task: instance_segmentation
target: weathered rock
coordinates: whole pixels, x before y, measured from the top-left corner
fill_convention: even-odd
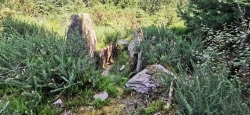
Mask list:
[[[118,45],[116,44],[112,44],[102,49],[101,50],[99,54],[100,60],[102,67],[103,68],[104,68],[108,65],[114,62],[114,57],[116,57],[118,50]]]
[[[77,113],[75,113],[71,110],[65,110],[59,115],[77,115]]]
[[[135,53],[137,53],[136,48],[137,45],[139,45],[143,38],[143,34],[142,30],[140,30],[136,31],[136,32],[132,39],[129,43],[128,47],[129,55],[132,59],[133,58],[135,57]]]
[[[103,101],[108,98],[108,93],[106,91],[102,91],[104,92],[101,92],[97,94],[94,95],[94,98],[97,99],[99,98]]]
[[[136,47],[139,46],[141,41],[142,41],[143,37],[143,32],[140,28],[138,31],[136,31],[135,35],[133,37],[128,46],[129,55],[129,59],[130,71],[135,71],[135,69],[138,73],[138,69],[137,71],[136,68],[139,67],[141,66],[136,64],[141,64],[137,62],[138,60],[138,52],[140,52],[136,50]]]
[[[143,93],[150,93],[155,92],[152,90],[154,90],[162,85],[161,81],[162,81],[160,76],[163,74],[165,74],[169,75],[174,76],[174,74],[166,69],[162,66],[157,64],[150,66],[138,73],[128,81],[125,85],[126,87],[131,88],[138,92]]]
[[[138,55],[137,61],[136,70],[137,73],[141,71],[142,67],[142,51],[140,51]]]
[[[105,67],[107,63],[108,51],[107,47],[106,47],[102,49],[101,50],[99,54],[100,60],[100,62],[102,66],[102,68],[106,68]]]
[[[78,35],[82,36],[82,22],[81,18],[77,15],[71,15],[70,20],[69,27],[68,28],[67,35],[68,39],[71,39],[71,37],[76,37],[71,35],[73,34],[80,34]]]
[[[85,13],[81,13],[77,15],[79,15],[79,16],[82,20],[82,30],[84,34],[85,38],[87,38],[89,49],[90,56],[93,57],[94,55],[94,53],[96,49],[96,44],[97,42],[95,30],[93,28],[93,24],[89,14]]]
[[[58,108],[65,106],[64,105],[63,101],[61,100],[63,99],[59,99],[57,100],[52,104],[54,105]]]
[[[123,66],[118,70],[123,71],[125,69],[125,65],[121,65]]]
[[[121,50],[126,49],[128,46],[128,41],[124,39],[119,39],[117,42],[118,45]]]
[[[68,39],[72,39],[72,37],[78,37],[80,36],[87,39],[89,52],[90,56],[93,57],[96,49],[96,44],[97,42],[95,30],[94,31],[92,21],[91,19],[89,15],[90,14],[85,13],[81,13],[77,15],[72,15],[70,19],[70,23],[67,34]]]

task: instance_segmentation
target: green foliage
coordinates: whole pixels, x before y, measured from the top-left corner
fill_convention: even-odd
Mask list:
[[[79,8],[84,6],[85,5],[83,2],[77,1],[74,2],[70,0],[59,0],[61,1],[55,0],[51,0],[47,1],[41,0],[10,0],[8,1],[2,1],[3,4],[4,2],[4,8],[9,8],[13,10],[23,14],[27,14],[35,16],[47,15],[52,14],[50,13],[57,14],[62,13],[66,11],[70,11],[72,12]],[[77,5],[74,7],[69,7],[73,5]]]
[[[175,91],[175,95],[178,106],[178,114],[186,114],[190,115],[195,114],[237,114],[247,115],[250,111],[248,106],[249,102],[245,101],[241,98],[241,90],[240,86],[237,86],[237,79],[228,80],[226,77],[228,73],[225,67],[219,65],[215,66],[209,62],[211,60],[208,60],[202,64],[199,64],[194,67],[195,71],[192,76],[188,77],[188,75],[182,74],[177,80],[177,87]]]
[[[92,100],[94,93],[95,93],[93,88],[91,86],[87,86],[89,87],[85,87],[84,89],[78,89],[78,94],[72,97],[70,96],[71,97],[67,97],[69,98],[68,101],[65,102],[65,106],[71,108],[76,109],[76,107],[78,107],[82,105],[91,105],[91,102],[94,100]]]
[[[117,91],[118,92],[116,88],[117,80],[116,82],[114,76],[108,76],[104,77],[100,76],[99,77],[95,77],[93,80],[93,86],[95,89],[99,89],[99,91],[101,91],[106,90],[108,94],[114,97],[118,96],[117,95]]]
[[[245,20],[241,20],[242,15],[243,17],[248,17],[249,15],[250,14],[245,11],[249,10],[249,2],[244,0],[215,0],[211,1],[201,0],[190,0],[188,6],[187,5],[188,8],[186,9],[182,7],[179,7],[178,11],[182,18],[186,20],[187,24],[188,27],[192,29],[198,29],[203,25],[207,26],[207,27],[215,29],[215,30],[222,29],[224,24],[237,24],[237,23]]]
[[[249,61],[249,50],[246,46],[250,43],[247,41],[248,37],[247,25],[243,22],[242,26],[236,27],[229,27],[231,26],[224,27],[224,30],[217,31],[207,28],[203,28],[207,34],[204,41],[204,50],[195,52],[195,56],[197,60],[196,64],[192,64],[194,68],[194,72],[190,75],[182,74],[186,71],[180,73],[181,74],[177,81],[176,98],[179,105],[178,112],[180,114],[239,114],[246,115],[250,113],[249,104],[249,100],[241,97],[243,97],[250,92],[246,89],[246,85],[241,83],[244,82],[243,78],[248,76],[245,74],[250,70],[248,65]],[[243,73],[238,70],[245,66]],[[241,75],[244,73],[246,76]]]
[[[56,115],[60,114],[60,111],[62,110],[58,109],[56,110],[50,106],[46,105],[48,106],[43,107],[43,106],[39,108],[41,109],[39,109],[32,114],[36,113],[40,115],[49,115],[47,114],[52,115]]]
[[[198,39],[193,39],[189,41],[185,38],[181,36],[177,36],[172,33],[169,29],[163,26],[161,27],[153,27],[144,29],[146,34],[145,33],[145,38],[141,43],[141,45],[139,49],[143,52],[143,66],[149,65],[157,63],[161,64],[168,67],[173,67],[179,63],[182,63],[182,67],[187,69],[187,71],[188,71],[192,70],[191,63],[192,60],[196,60],[195,56],[193,52],[202,50],[203,45],[201,40],[197,38]]]
[[[19,89],[11,87],[7,87],[6,85],[0,85],[0,93],[1,91],[0,95],[1,97],[0,110],[0,114],[9,114],[13,113],[17,114],[23,112],[27,110],[27,106],[25,105],[25,101],[27,101],[27,98],[23,96],[17,95],[22,91]],[[9,99],[10,97],[11,99],[11,100]]]
[[[27,100],[27,98],[23,96],[20,96],[16,94],[9,96],[4,95],[6,96],[2,96],[2,102],[0,104],[1,109],[0,112],[2,114],[16,114],[25,113],[23,112],[28,111],[28,107],[25,103]],[[11,98],[9,101],[8,98],[9,98],[11,97]]]
[[[84,46],[86,45],[86,41],[78,42],[70,42],[70,45],[66,45],[65,40],[57,36],[57,35],[46,30],[33,24],[26,24],[26,22],[19,21],[15,19],[7,19],[2,21],[3,27],[3,33],[1,37],[0,45],[1,49],[0,60],[0,70],[1,76],[0,84],[10,87],[14,87],[19,88],[25,90],[23,96],[30,99],[25,102],[30,110],[36,107],[42,102],[42,99],[46,99],[49,95],[57,93],[62,93],[68,95],[75,95],[78,91],[80,89],[88,84],[89,84],[89,79],[97,72],[94,72],[95,65],[95,61],[89,58],[88,51]]]
[[[244,15],[242,11],[242,9],[244,9],[248,7],[247,5],[238,4],[239,1],[237,0],[212,0],[208,1],[204,0],[189,0],[189,2],[187,6],[188,8],[179,7],[179,9],[178,10],[182,18],[186,20],[187,22],[187,26],[192,29],[199,29],[201,25],[204,25],[210,28],[216,29],[217,30],[222,28],[222,25],[227,23],[228,24],[234,23],[237,21],[243,21],[239,18]],[[240,1],[246,4],[249,4],[249,1],[241,0]]]
[[[208,34],[205,41],[204,42],[206,43],[206,47],[205,51],[208,52],[217,52],[217,55],[213,55],[213,61],[214,63],[226,65],[230,70],[230,76],[234,76],[235,75],[239,77],[243,83],[247,83],[249,86],[249,84],[246,79],[249,77],[249,73],[250,69],[249,65],[250,61],[249,58],[250,54],[249,43],[250,43],[249,38],[250,32],[249,34],[249,29],[248,24],[245,23],[247,22],[242,22],[241,26],[236,27],[234,26],[228,26],[223,28],[225,29],[218,31],[214,31],[208,28],[204,28],[204,29]]]
[[[140,0],[139,4],[138,2],[139,5],[138,6],[145,11],[151,14],[153,14],[162,9],[163,6],[167,4],[166,3],[169,1],[167,0],[168,1],[164,0]]]
[[[117,74],[118,70],[119,71],[119,75],[124,76],[129,76],[129,65],[128,60],[127,62],[128,56],[127,51],[122,51],[120,50],[117,55],[119,55],[114,59],[118,61],[115,61],[113,66],[110,71],[110,74]],[[125,82],[127,81],[125,80],[129,78],[123,77],[119,79],[124,79],[121,81]],[[125,68],[123,71],[120,71],[120,69],[124,64]],[[125,85],[125,83],[120,83],[122,84],[118,84],[121,86]]]
[[[52,35],[53,33],[38,25],[32,24],[31,23],[27,21],[19,20],[11,18],[6,18],[2,20],[1,19],[1,24],[4,29],[1,31],[2,35],[2,37],[13,37],[12,35],[16,35],[16,37],[23,37],[25,38],[27,36],[33,36],[38,35],[44,37],[46,37],[48,35]],[[3,39],[5,38],[1,38]]]
[[[109,100],[106,100],[102,101],[102,100],[98,98],[94,100],[93,105],[98,109],[103,108],[101,107],[109,104]]]
[[[147,103],[147,107],[145,108],[141,107],[140,109],[139,107],[139,110],[137,114],[138,115],[152,115],[154,113],[158,112],[163,109],[163,106],[164,104],[162,100],[154,100],[156,101],[149,102]]]

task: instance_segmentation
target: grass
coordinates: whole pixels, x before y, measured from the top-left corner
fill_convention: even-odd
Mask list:
[[[164,105],[164,102],[161,100],[153,100],[155,101],[148,102],[146,107],[145,108],[143,107],[139,107],[139,111],[138,111],[137,115],[150,115],[158,112],[162,110]]]

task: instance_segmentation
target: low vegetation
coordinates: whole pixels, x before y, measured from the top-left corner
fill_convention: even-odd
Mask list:
[[[77,113],[80,106],[92,106],[98,109],[110,104],[110,99],[103,101],[99,99],[94,99],[93,95],[104,90],[108,93],[110,98],[125,97],[131,93],[131,89],[123,87],[133,73],[128,68],[128,56],[127,51],[119,51],[109,75],[103,76],[102,71],[95,58],[90,58],[87,52],[86,40],[75,37],[70,43],[65,36],[70,15],[85,12],[90,14],[93,20],[98,40],[97,51],[109,44],[115,42],[119,39],[131,40],[135,28],[141,27],[144,32],[144,40],[137,46],[137,50],[143,51],[142,59],[144,68],[152,64],[160,64],[177,75],[175,82],[174,99],[171,109],[167,108],[162,100],[152,100],[147,103],[147,107],[138,107],[137,114],[152,114],[161,111],[168,111],[175,114],[241,114],[246,115],[250,113],[249,66],[249,56],[250,52],[249,45],[249,20],[247,20],[249,5],[249,1],[239,0],[214,0],[209,7],[205,7],[209,3],[204,1],[190,0],[185,1],[157,0],[149,0],[145,2],[141,0],[83,0],[85,1],[65,0],[60,1],[54,0],[49,1],[37,0],[0,0],[1,5],[0,12],[0,114],[59,114],[65,110],[69,109]],[[52,104],[59,98],[65,101],[63,108],[57,107]],[[122,65],[126,67],[124,71],[119,70]],[[220,9],[216,9],[213,4],[221,6]],[[173,80],[166,80],[166,86],[169,87],[168,83]],[[120,94],[119,88],[123,88],[124,92]],[[220,18],[219,14],[223,14]]]

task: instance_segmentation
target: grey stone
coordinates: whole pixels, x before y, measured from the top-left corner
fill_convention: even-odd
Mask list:
[[[106,91],[102,91],[104,92],[101,92],[97,94],[94,95],[94,98],[97,99],[99,98],[100,99],[103,101],[108,98],[108,93]]]
[[[120,39],[117,41],[117,44],[121,45],[119,44],[124,45],[128,45],[128,41],[124,39]]]
[[[158,64],[155,64],[150,66],[138,73],[129,80],[125,85],[126,87],[131,88],[136,91],[142,93],[148,93],[146,94],[153,92],[153,90],[160,86],[161,84],[159,80],[157,80],[157,77],[159,77],[159,73],[168,74],[175,77],[173,73],[169,71],[162,66]]]
[[[120,71],[123,71],[125,69],[125,65],[122,65],[121,69],[120,67]]]

